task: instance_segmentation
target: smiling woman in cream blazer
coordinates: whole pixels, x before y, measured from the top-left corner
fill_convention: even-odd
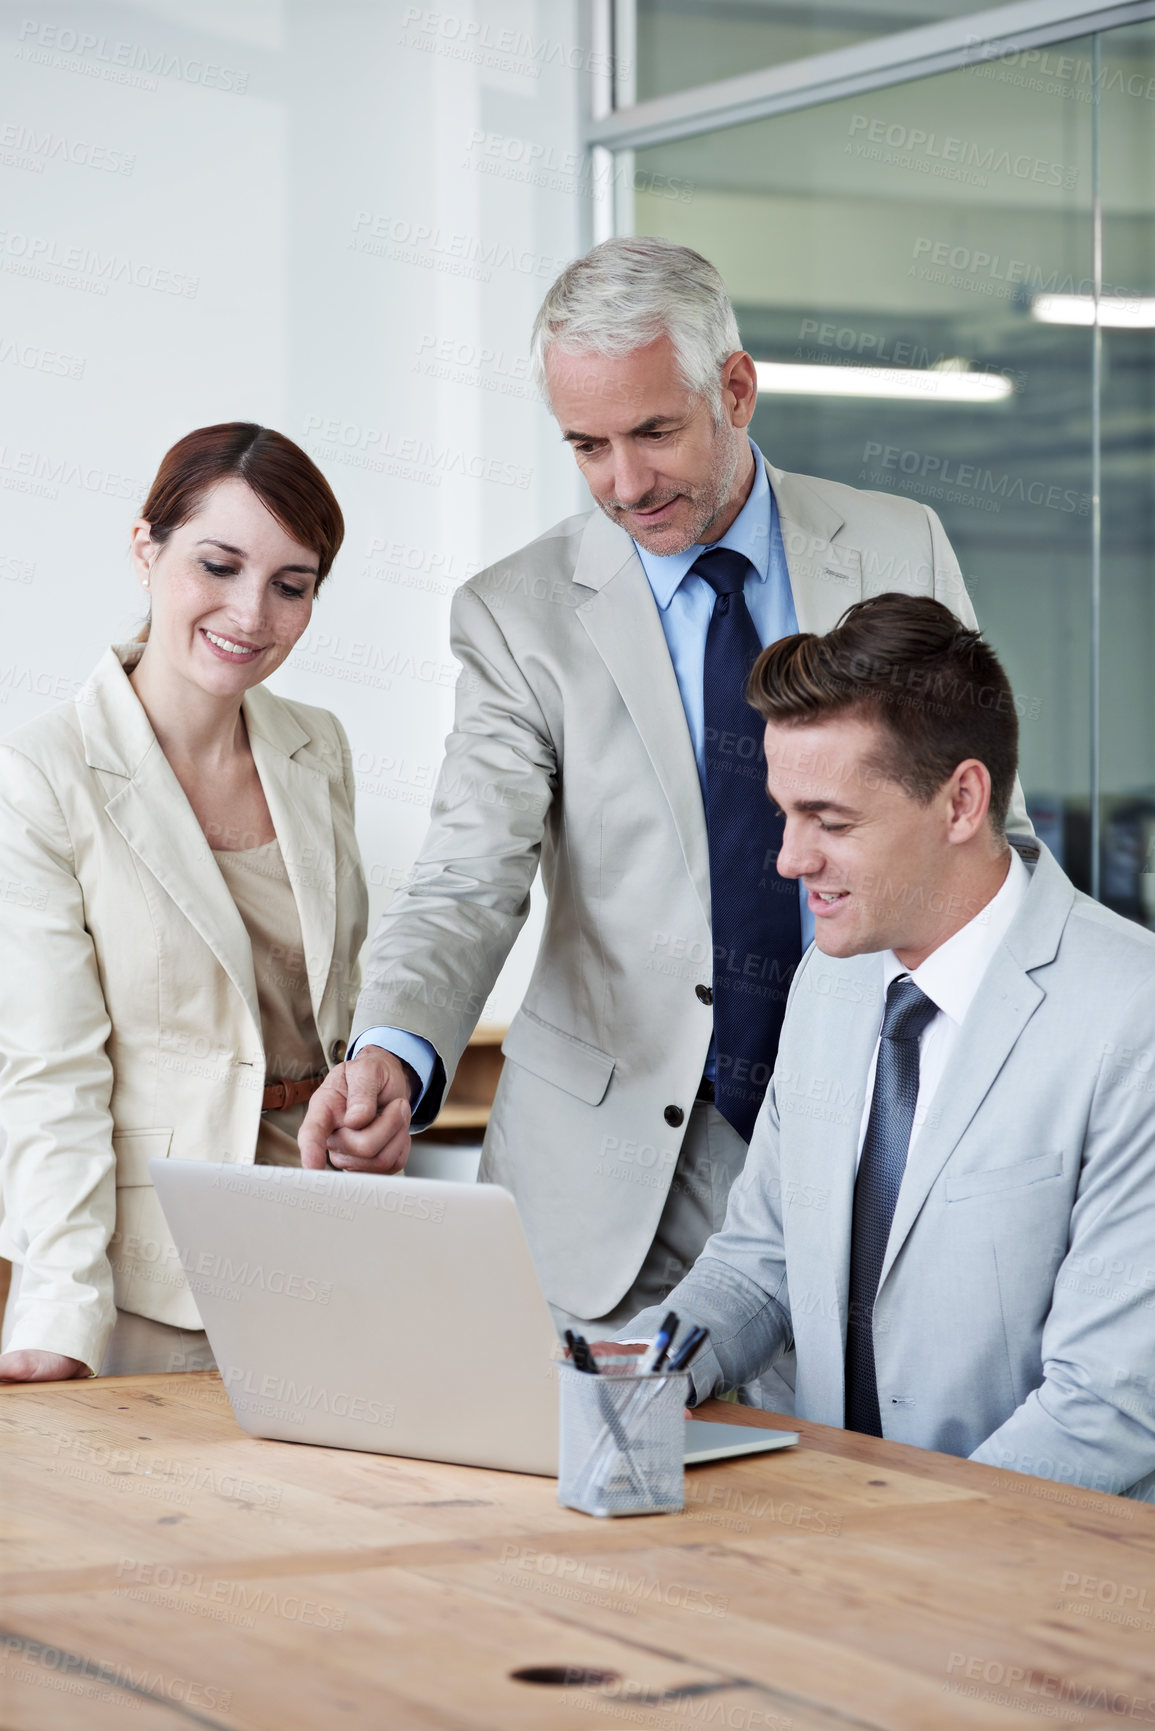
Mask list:
[[[318,1078],[342,1057],[368,908],[353,826],[353,780],[347,740],[334,716],[260,689],[303,632],[344,530],[336,499],[307,456],[279,434],[244,423],[191,433],[167,454],[134,533],[133,562],[153,604],[147,642],[108,650],[76,700],[28,724],[0,744],[0,843],[11,893],[0,901],[0,1112],[4,1217],[0,1251],[16,1264],[0,1356],[0,1380],[210,1366],[196,1305],[149,1179],[150,1158],[296,1162],[295,1129]]]

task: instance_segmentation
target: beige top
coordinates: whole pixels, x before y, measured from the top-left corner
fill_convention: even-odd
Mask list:
[[[293,1080],[325,1073],[327,1066],[312,1007],[298,909],[277,839],[259,847],[240,851],[214,851],[214,856],[250,936],[266,1064],[266,1081]],[[256,1155],[256,1163],[298,1166],[300,1161],[296,1135],[307,1108],[304,1104],[278,1112],[262,1112]]]

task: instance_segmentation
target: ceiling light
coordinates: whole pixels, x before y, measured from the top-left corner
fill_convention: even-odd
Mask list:
[[[1081,326],[1095,325],[1095,302],[1092,296],[1068,294],[1041,294],[1032,297],[1030,309],[1033,318],[1042,323]],[[1122,329],[1155,329],[1155,297],[1101,296],[1098,302],[1099,327]]]
[[[970,371],[966,361],[946,361],[928,369],[881,368],[757,361],[756,367],[759,390],[774,394],[885,399],[979,404],[999,402],[1013,395],[1014,381],[1001,373]]]

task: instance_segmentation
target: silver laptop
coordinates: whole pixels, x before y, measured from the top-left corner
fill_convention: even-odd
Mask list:
[[[558,1456],[556,1362],[562,1353],[512,1197],[502,1187],[424,1179],[159,1159],[149,1169],[240,1426],[255,1436],[555,1476]],[[693,1422],[687,1424],[688,1462],[788,1446],[796,1434]]]

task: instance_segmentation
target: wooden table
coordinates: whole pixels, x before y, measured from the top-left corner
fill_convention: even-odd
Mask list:
[[[600,1522],[557,1508],[553,1481],[247,1438],[235,1425],[215,1374],[113,1379],[0,1389],[0,1516],[4,1563],[0,1685],[2,1731],[178,1731],[191,1726],[286,1731],[601,1731],[782,1731],[910,1728],[1155,1725],[1155,1509],[802,1423],[799,1449],[690,1471],[686,1514]],[[786,1423],[713,1402],[707,1415],[739,1422]],[[561,1681],[516,1681],[525,1668]]]

